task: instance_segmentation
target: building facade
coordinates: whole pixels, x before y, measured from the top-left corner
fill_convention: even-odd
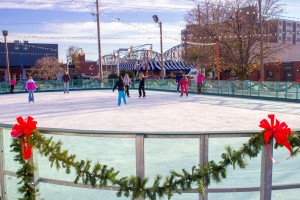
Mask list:
[[[8,48],[9,68],[11,78],[15,79],[16,81],[25,80],[27,75],[26,76],[26,72],[30,68],[35,65],[36,61],[44,57],[49,56],[56,57],[54,58],[58,59],[58,44],[51,44],[29,43],[7,43]],[[7,74],[6,58],[5,43],[0,43],[0,82],[9,80]]]

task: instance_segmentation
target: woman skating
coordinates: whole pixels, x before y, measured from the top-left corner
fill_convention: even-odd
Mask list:
[[[139,76],[139,99],[142,95],[142,91],[143,93],[143,97],[145,97],[146,96],[144,87],[145,85],[145,79],[143,74],[141,73]]]
[[[30,76],[27,82],[26,83],[25,87],[28,92],[29,92],[29,96],[28,98],[29,104],[31,101],[34,102],[34,91],[37,87],[36,83],[34,82],[31,76]]]

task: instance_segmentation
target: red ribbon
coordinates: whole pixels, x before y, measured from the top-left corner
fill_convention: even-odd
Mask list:
[[[18,123],[14,125],[11,132],[11,136],[14,138],[21,138],[22,146],[22,155],[25,160],[31,158],[32,152],[32,148],[29,144],[29,138],[32,134],[32,131],[36,129],[36,126],[37,122],[32,120],[34,119],[33,118],[29,116],[28,117],[24,119],[21,117],[16,118]]]
[[[268,147],[267,143],[268,144],[269,142],[271,137],[274,137],[276,142],[280,145],[285,146],[290,152],[291,155],[292,153],[292,148],[288,141],[288,135],[291,134],[291,129],[289,128],[288,127],[286,123],[284,122],[280,123],[276,118],[276,124],[275,121],[275,115],[273,114],[268,115],[269,119],[270,117],[271,123],[270,123],[265,119],[263,119],[260,123],[260,127],[265,129],[264,136],[264,140],[270,156],[273,161],[273,162],[277,162],[276,160],[271,157]]]

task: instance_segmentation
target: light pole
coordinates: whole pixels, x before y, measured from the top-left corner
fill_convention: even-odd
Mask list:
[[[260,80],[263,81],[264,81],[264,63],[263,46],[263,34],[262,17],[262,9],[261,4],[262,4],[261,0],[258,0],[259,10],[259,20],[260,36]]]
[[[120,66],[119,53],[119,51],[115,51],[113,54],[115,58],[116,60],[117,58],[117,74],[119,77],[120,73],[120,68],[119,70]]]
[[[160,22],[157,16],[158,15],[153,15],[152,17],[155,23],[158,23],[160,28],[160,42],[161,58],[161,65],[162,75],[162,79],[164,79],[165,75],[164,65],[163,56],[163,50],[162,35],[162,22]]]
[[[10,74],[9,62],[8,49],[7,42],[7,38],[6,38],[8,34],[8,31],[7,30],[3,30],[2,32],[5,40],[5,44],[6,58],[7,75],[8,79],[7,78],[9,85],[10,83],[10,79],[11,81]]]
[[[23,43],[19,42],[19,40],[16,40],[14,41],[15,45],[15,50],[19,50],[20,62],[22,74],[21,80],[26,80],[24,66],[24,51],[27,51],[28,49],[28,41],[24,41]]]

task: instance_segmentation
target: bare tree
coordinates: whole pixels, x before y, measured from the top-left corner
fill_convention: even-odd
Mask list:
[[[259,43],[260,39],[257,0],[227,0],[223,1],[215,1],[212,3],[200,4],[195,8],[188,12],[186,17],[187,25],[187,30],[189,37],[185,39],[195,44],[213,43],[218,40],[219,45],[222,70],[229,69],[237,74],[240,80],[244,80],[249,72],[255,68],[259,68],[259,62],[260,52]],[[278,0],[265,0],[263,6],[263,17],[264,45],[264,58],[272,59],[276,60],[276,54],[284,48],[285,44],[281,43],[277,43],[277,20],[270,20],[272,16],[277,16],[283,12]],[[197,60],[203,62],[204,65],[212,69],[216,67],[216,59],[211,59],[216,56],[216,48],[212,46],[202,46],[200,52],[198,47],[194,45],[190,45],[186,52],[185,60],[190,61]],[[195,51],[199,52],[193,57]]]
[[[80,65],[83,61],[82,59],[81,59],[84,54],[82,48],[80,48],[76,46],[70,46],[67,53],[67,57],[69,64],[73,65],[74,67],[73,71],[77,71],[76,70],[81,68]]]
[[[58,72],[62,72],[63,69],[61,65],[58,60],[54,57],[50,57],[46,56],[48,57],[44,57],[36,61],[36,62],[34,66],[30,68],[31,71],[33,76],[38,77],[50,79],[55,79],[56,75]]]

